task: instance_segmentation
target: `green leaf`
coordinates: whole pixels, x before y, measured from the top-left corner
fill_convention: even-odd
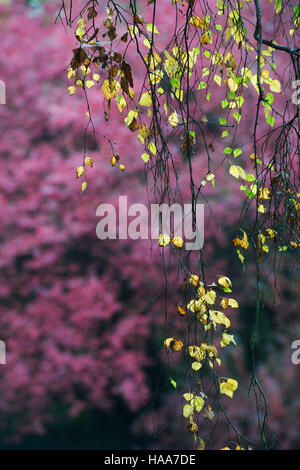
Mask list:
[[[240,188],[241,191],[244,191],[248,198],[253,198],[257,195],[254,192],[247,188],[247,186],[243,185],[241,185]]]
[[[236,101],[238,108],[241,108],[243,106],[244,102],[244,98],[242,96],[238,96],[236,99]]]
[[[158,34],[160,34],[157,29],[155,25],[151,24],[147,24],[147,26],[146,27],[148,31],[152,33],[153,30],[153,33]]]
[[[267,94],[266,98],[269,104],[272,105],[274,101],[274,95],[270,92],[268,93]]]
[[[266,119],[267,123],[272,127],[273,127],[275,122],[275,118],[273,116],[269,115]]]
[[[229,134],[230,133],[226,130],[225,129],[222,133],[222,138],[224,138],[228,136]]]
[[[247,181],[252,182],[256,180],[256,177],[252,174],[247,174],[246,179]]]
[[[230,293],[233,291],[228,287],[224,287],[223,290],[225,293]]]
[[[288,247],[287,246],[283,246],[279,248],[279,251],[282,252],[287,251]]]
[[[276,14],[277,12],[278,14],[281,10],[282,8],[282,0],[276,0],[275,7]]]
[[[240,250],[238,248],[237,253],[239,258],[242,264],[244,264],[244,259],[245,259]]]
[[[230,155],[232,152],[233,151],[231,147],[228,147],[224,149],[223,153]]]
[[[241,153],[242,155],[242,150],[239,148],[238,148],[234,150],[233,153],[234,158],[238,157]]]
[[[178,78],[176,77],[172,78],[170,78],[170,83],[173,87],[178,88],[180,87],[180,82]]]
[[[177,385],[176,381],[174,381],[174,380],[170,378],[170,382],[175,389],[176,389]]]
[[[223,99],[225,100],[222,100],[221,104],[223,109],[227,107],[229,103],[227,100],[228,99]]]
[[[155,156],[157,152],[157,151],[156,147],[154,143],[150,141],[148,144],[148,148],[153,155]]]
[[[199,84],[198,89],[198,90],[206,88],[206,82],[201,81]]]
[[[200,446],[198,447],[202,447],[200,448],[204,450],[205,446],[205,444],[203,440],[203,439],[200,438],[199,440],[200,442]]]
[[[241,114],[237,112],[234,112],[233,115],[239,125],[240,119],[241,121]]]

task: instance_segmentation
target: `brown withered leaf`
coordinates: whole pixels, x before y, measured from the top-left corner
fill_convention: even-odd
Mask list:
[[[139,15],[135,15],[135,20],[137,24],[141,24],[145,23],[145,21],[143,17]]]
[[[112,66],[108,71],[108,73],[110,77],[114,77],[118,74],[118,70],[119,70],[117,65],[116,64]]]
[[[122,55],[120,53],[116,52],[114,54],[114,61],[118,63],[121,61],[122,57]]]
[[[98,14],[94,7],[89,7],[88,10],[88,20],[90,20],[96,17]]]
[[[187,151],[188,147],[188,139],[186,134],[184,137],[183,143],[181,147],[181,149],[180,149],[183,154]],[[189,136],[189,140],[190,146],[193,146],[193,137],[191,136]]]
[[[117,38],[116,28],[115,27],[111,27],[108,32],[109,33],[107,33],[110,40],[112,41]]]
[[[93,40],[97,35],[99,31],[99,28],[96,28],[93,34],[89,39],[89,42]]]
[[[111,18],[109,17],[105,18],[103,21],[103,25],[108,29],[112,28],[113,24],[113,22]]]
[[[121,67],[121,69],[124,73],[126,78],[132,88],[134,86],[133,81],[131,70],[131,68],[129,64],[124,60],[123,61]]]
[[[94,61],[95,61],[102,64],[102,68],[106,68],[108,61],[108,54],[106,52],[104,47],[100,47],[99,50],[99,56],[94,59]]]
[[[74,54],[70,64],[71,64],[72,69],[74,70],[83,64],[88,58],[86,51],[83,48],[79,47],[81,48],[74,49],[73,52]]]
[[[121,82],[120,80],[121,87],[125,94],[126,93],[130,98],[130,95],[128,85],[128,81],[126,77],[124,76],[122,77],[121,78]]]
[[[276,174],[274,177],[271,178],[271,183],[272,187],[274,187],[278,185],[282,180],[282,178],[281,173]]]
[[[134,132],[139,129],[139,126],[137,122],[136,118],[134,118],[129,126],[128,126],[131,131]]]
[[[128,39],[128,32],[124,33],[126,34],[123,34],[121,38],[120,38],[122,42],[125,42],[126,43]]]

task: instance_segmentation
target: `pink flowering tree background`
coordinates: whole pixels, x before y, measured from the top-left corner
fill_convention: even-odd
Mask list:
[[[128,195],[128,204],[149,201],[140,144],[121,122],[120,114],[114,109],[108,124],[104,121],[99,90],[91,90],[90,101],[96,127],[118,143],[117,150],[126,166],[125,174],[110,165],[111,150],[107,141],[100,136],[87,135],[87,152],[94,160],[94,169],[88,168],[88,190],[81,194],[81,184],[76,180],[74,170],[82,161],[87,108],[83,94],[68,95],[66,72],[72,49],[77,46],[73,34],[54,21],[59,2],[28,3],[18,0],[0,6],[0,19],[2,32],[0,70],[7,87],[6,105],[0,107],[1,130],[0,147],[1,163],[0,192],[2,215],[0,231],[0,337],[7,346],[7,365],[0,365],[0,444],[3,448],[26,445],[47,446],[55,429],[67,429],[62,435],[62,445],[70,446],[70,437],[84,429],[97,448],[105,445],[111,448],[189,448],[193,443],[183,424],[179,399],[169,382],[174,376],[179,385],[186,380],[185,371],[174,355],[166,354],[162,346],[167,327],[171,329],[172,311],[166,326],[166,308],[161,260],[162,253],[157,244],[147,240],[99,240],[96,235],[96,209],[99,204],[107,202],[118,206],[119,195]],[[291,363],[291,342],[299,337],[297,272],[292,259],[288,254],[282,264],[278,281],[282,294],[279,302],[273,303],[272,280],[266,277],[264,305],[265,312],[258,357],[258,372],[268,400],[271,427],[276,436],[275,446],[279,448],[299,448],[299,419],[300,406],[297,390],[299,367]],[[232,316],[232,326],[239,344],[226,352],[222,367],[237,374],[240,386],[237,398],[230,403],[231,419],[237,423],[243,422],[248,435],[254,440],[257,429],[251,401],[248,396],[250,362],[248,346],[254,321],[255,284],[250,266],[244,274],[232,246],[232,238],[238,229],[242,198],[235,189],[236,183],[220,167],[218,195],[207,190],[214,216],[206,212],[205,237],[206,253],[216,272],[230,274],[240,306],[239,312]],[[182,193],[188,198],[188,173],[180,153],[181,141],[173,140],[174,159],[182,166]],[[175,259],[169,257],[167,269],[171,295],[177,296],[179,281]],[[163,31],[169,27],[169,2],[163,1],[159,27]],[[198,147],[194,174],[201,180],[205,169],[200,157],[203,150]],[[246,145],[249,131],[246,118],[239,129],[240,143]],[[216,430],[215,449],[224,445],[224,436]],[[211,117],[216,113],[217,94],[211,105]]]

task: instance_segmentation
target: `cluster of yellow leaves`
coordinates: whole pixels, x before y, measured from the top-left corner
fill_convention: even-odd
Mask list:
[[[230,321],[223,312],[210,308],[215,304],[216,298],[216,292],[212,289],[205,290],[203,283],[199,282],[199,276],[191,274],[189,278],[189,283],[195,287],[198,287],[195,298],[190,301],[187,306],[189,310],[197,315],[197,317],[204,325],[205,330],[210,329],[212,325],[216,329],[216,324],[223,325],[228,329],[230,325]],[[225,310],[229,306],[233,308],[238,308],[238,303],[233,299],[222,299],[220,306]],[[225,276],[221,276],[218,281],[219,285],[228,289],[231,285],[230,279]]]
[[[187,403],[184,405],[183,410],[183,416],[190,419],[190,425],[194,425],[195,426],[191,426],[193,431],[197,431],[197,425],[195,425],[194,420],[194,414],[196,410],[199,414],[203,408],[205,402],[202,396],[191,394],[193,393],[185,393],[183,396]]]
[[[177,55],[177,59],[176,57],[172,57],[168,51],[164,49],[164,54],[166,58],[164,61],[163,66],[165,71],[169,78],[173,78],[177,76],[178,74],[179,67],[178,58],[181,54],[180,50],[174,50],[174,48],[172,53]]]
[[[224,310],[228,308],[229,305],[232,308],[238,308],[238,303],[235,299],[229,298],[230,299],[224,298],[221,301],[220,305]]]
[[[233,393],[238,387],[238,383],[236,380],[229,378],[228,377],[227,381],[221,382],[220,385],[220,393],[224,394],[230,397],[231,398],[233,398]]]
[[[228,27],[225,31],[225,40],[228,41],[232,36],[237,43],[239,48],[243,47],[247,50],[254,51],[254,48],[248,44],[247,39],[244,32],[240,26],[240,22],[242,21],[240,17],[241,11],[244,6],[244,2],[239,2],[239,9],[231,11],[228,16],[228,21],[227,23]],[[226,10],[223,6],[219,11]]]
[[[178,339],[175,339],[172,337],[165,339],[164,344],[167,348],[171,348],[174,352],[178,352],[182,350],[183,348],[183,343],[182,341]]]
[[[220,276],[217,281],[217,284],[213,283],[209,286],[205,286],[197,274],[189,274],[188,283],[196,291],[195,297],[188,302],[187,309],[196,314],[196,317],[203,323],[204,331],[208,330],[212,326],[216,329],[216,325],[221,325],[224,329],[221,333],[220,347],[225,348],[231,344],[236,345],[234,336],[227,331],[230,325],[230,321],[223,312],[212,308],[216,302],[220,291],[231,292],[232,282],[227,276]],[[199,344],[193,344],[188,346],[188,353],[192,360],[192,369],[196,372],[203,368],[204,361],[213,369],[215,369],[215,363],[220,366],[221,362],[216,345],[203,341]],[[195,395],[191,393],[187,393],[183,395],[187,403],[183,406],[183,416],[189,420],[188,428],[193,432],[197,432],[197,425],[194,420],[195,411],[200,413],[204,406],[204,399],[207,396],[202,393]],[[238,387],[238,382],[233,379],[219,378],[219,390],[221,394],[224,394],[232,398],[234,392]],[[220,305],[223,310],[230,308],[238,308],[238,302],[232,298],[226,298],[223,296],[220,300]],[[215,414],[209,405],[202,413],[204,418],[213,419]],[[178,305],[177,309],[180,316],[186,315],[186,308],[182,305]]]
[[[113,168],[120,160],[120,157],[118,153],[114,154],[110,159],[110,162]],[[124,172],[125,170],[125,165],[120,163],[119,165],[119,169]]]
[[[151,51],[153,52],[148,54],[144,57],[144,60],[146,64],[152,72],[157,68],[161,61],[160,55],[155,52],[156,51]]]
[[[190,24],[195,27],[204,29],[206,31],[210,30],[209,29],[210,18],[209,17],[203,18],[193,15],[190,19]]]
[[[259,191],[259,199],[270,199],[270,190],[266,187],[262,188],[260,188]]]
[[[150,132],[149,130],[145,124],[142,124],[139,129],[138,140],[142,143],[140,144],[144,145],[146,140],[148,139]]]
[[[225,332],[223,332],[222,335],[222,339],[220,343],[223,348],[227,346],[231,343],[234,343],[232,344],[236,345],[236,343],[233,335],[231,335]]]
[[[87,165],[91,167],[93,167],[93,159],[89,157],[86,154],[84,161],[84,166],[80,166],[76,168],[76,177],[79,178],[85,174],[85,165]],[[87,187],[87,183],[85,180],[82,184],[82,191],[83,193],[86,189]]]
[[[206,179],[202,180],[201,185],[204,186],[209,182],[213,185],[211,186],[214,187],[215,185],[215,174],[213,173],[208,173],[205,178]]]
[[[169,235],[164,234],[160,234],[159,237],[158,242],[159,246],[164,247],[170,244],[170,242],[179,249],[183,247],[184,242],[182,238],[180,237],[173,237],[171,241],[171,239]]]
[[[208,362],[211,368],[214,369],[213,363],[211,359],[215,359],[218,365],[222,363],[218,355],[218,351],[216,347],[205,342],[201,342],[200,346],[195,345],[189,346],[188,351],[189,349],[189,354],[194,360],[192,364],[192,370],[198,371],[202,366],[202,361],[206,358],[208,358]]]
[[[237,237],[234,240],[233,238],[233,243],[234,247],[240,247],[246,250],[249,248],[249,244],[248,239],[246,232],[243,232],[243,238],[241,239]]]
[[[209,330],[212,325],[215,330],[219,324],[227,329],[230,327],[230,319],[221,311],[212,309],[217,297],[216,290],[209,288],[205,289],[203,283],[199,281],[199,276],[191,274],[188,281],[192,286],[197,288],[196,297],[187,304],[187,309],[196,314],[196,317],[204,324],[204,330]],[[189,353],[195,360],[192,365],[193,370],[199,370],[202,366],[201,361],[205,358],[208,352],[209,358],[215,357],[218,364],[221,362],[218,356],[217,350],[214,346],[203,343],[199,346],[194,345],[189,347]],[[222,297],[220,304],[221,308],[225,310],[229,307],[234,308],[238,308],[238,303],[235,299]],[[229,335],[226,331],[222,333],[222,339],[220,343],[222,347],[228,346],[231,343],[236,344],[233,335]],[[225,276],[221,276],[218,280],[218,284],[226,291],[230,291],[231,283],[230,279]],[[209,364],[213,369],[213,363],[209,360]]]

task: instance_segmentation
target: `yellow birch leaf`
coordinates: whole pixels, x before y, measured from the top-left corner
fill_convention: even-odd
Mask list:
[[[167,235],[160,234],[159,237],[159,241],[158,239],[159,246],[163,247],[169,245],[170,241],[170,237]]]
[[[235,165],[231,165],[229,171],[230,174],[237,179],[241,178],[246,180],[247,176],[245,172],[242,167]]]
[[[87,80],[85,83],[86,87],[89,89],[95,85],[94,81],[92,80]]]
[[[74,86],[70,86],[69,88],[68,86],[68,91],[71,97],[76,91],[76,87]]]
[[[237,308],[239,307],[238,303],[235,299],[229,298],[228,301],[228,305],[233,308]]]
[[[186,418],[188,418],[193,415],[194,409],[190,404],[186,404],[183,409],[183,416]]]
[[[85,158],[85,163],[91,167],[93,167],[93,159],[87,156]]]
[[[138,103],[140,105],[148,107],[151,106],[152,102],[152,100],[151,96],[149,92],[145,93],[143,93]]]
[[[177,127],[179,123],[179,119],[178,115],[175,110],[173,113],[172,112],[168,118],[168,121],[171,126],[173,127]]]
[[[83,166],[80,166],[76,168],[76,172],[77,178],[80,178],[85,172],[85,170]]]
[[[118,81],[114,80],[110,83],[110,82],[107,78],[103,83],[101,88],[103,93],[106,100],[108,100],[112,98],[117,94],[121,87],[120,83]]]
[[[149,154],[147,153],[143,153],[141,156],[141,157],[145,163],[149,163],[148,162],[150,158]]]
[[[220,284],[222,287],[226,287],[227,288],[231,287],[232,284],[230,279],[228,277],[224,276],[223,276],[218,279],[219,286]]]

